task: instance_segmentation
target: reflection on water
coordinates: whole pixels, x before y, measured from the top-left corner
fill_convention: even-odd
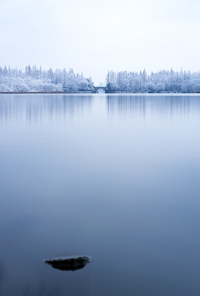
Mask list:
[[[0,95],[0,271],[0,296],[13,295],[17,296],[26,295],[78,296],[125,295],[184,296],[200,294],[200,238],[199,234],[200,216],[200,189],[199,185],[200,165],[200,96],[84,95]],[[93,261],[75,272],[55,269],[44,263],[45,258],[73,258],[73,254],[87,254]]]
[[[60,116],[65,115],[69,115],[73,116],[74,113],[81,113],[84,107],[88,107],[91,108],[93,98],[92,96],[82,95],[83,96],[75,95],[35,95],[29,95],[27,100],[27,95],[0,95],[0,120],[4,119],[9,120],[9,119],[26,117],[28,121],[40,119],[45,115],[52,117],[58,115]]]
[[[37,225],[41,223],[41,217],[38,217],[26,214],[22,214],[14,218],[2,228],[0,233],[1,249],[1,253],[8,252],[9,249],[12,248],[19,243],[19,241],[24,239],[31,231],[33,228],[39,226]]]
[[[1,296],[1,291],[3,279],[5,275],[5,270],[4,266],[2,262],[0,262],[0,294]]]
[[[191,110],[192,111],[198,113],[200,112],[200,100],[199,96],[178,95],[174,96],[164,95],[155,95],[157,96],[149,95],[137,95],[133,96],[127,95],[122,95],[118,96],[108,95],[107,98],[107,104],[108,112],[110,115],[117,112],[124,113],[129,113],[136,114],[144,117],[146,113],[150,113],[152,116],[156,113],[162,116],[166,115],[177,116],[177,114],[185,116],[189,114]]]
[[[21,118],[25,116],[29,121],[41,118],[45,115],[48,115],[49,117],[67,115],[73,116],[75,114],[83,112],[84,108],[92,108],[92,104],[94,99],[94,95],[58,95],[31,95],[28,100],[26,95],[1,95],[0,100],[0,120],[6,120],[14,118],[12,117],[17,117]],[[124,113],[136,114],[144,117],[147,112],[153,116],[155,112],[161,116],[167,115],[176,116],[178,114],[183,116],[188,114],[192,111],[193,112],[200,113],[200,101],[199,96],[179,95],[136,95],[107,95],[99,97],[102,102],[106,97],[108,114],[111,115],[117,113],[117,112]]]

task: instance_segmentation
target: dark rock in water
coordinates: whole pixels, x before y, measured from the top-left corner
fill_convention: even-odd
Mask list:
[[[53,268],[65,271],[69,271],[69,270],[73,271],[84,268],[86,265],[86,264],[90,262],[90,258],[89,258],[86,256],[78,256],[80,257],[76,257],[60,259],[45,260],[45,264],[46,263],[52,266]]]

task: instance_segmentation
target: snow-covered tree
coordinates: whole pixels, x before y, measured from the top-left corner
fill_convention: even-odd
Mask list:
[[[0,92],[58,92],[65,91],[69,92],[84,91],[92,91],[94,88],[94,84],[91,77],[87,78],[82,75],[76,74],[74,73],[73,69],[69,69],[68,73],[65,68],[62,71],[58,69],[54,71],[51,68],[47,71],[41,69],[43,68],[36,69],[38,67],[27,65],[24,72],[21,70],[18,71],[17,68],[13,69],[5,66],[4,68],[0,67]]]
[[[184,71],[176,72],[172,69],[170,71],[164,70],[156,72],[152,72],[152,73],[148,75],[145,69],[144,70],[139,72],[140,73],[135,72],[131,72],[127,73],[127,71],[114,73],[113,71],[108,71],[106,78],[106,92],[116,92],[120,91],[125,92],[148,92],[153,93],[158,92],[156,93],[165,92],[200,92],[200,72],[196,72],[192,73],[189,70],[188,72]]]

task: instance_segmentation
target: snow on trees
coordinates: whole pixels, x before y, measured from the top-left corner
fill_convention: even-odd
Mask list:
[[[196,92],[200,92],[200,72],[195,72],[193,73],[184,71],[176,72],[172,69],[169,71],[164,70],[148,75],[145,69],[139,73],[135,72],[131,72],[127,73],[127,71],[114,73],[113,71],[108,71],[108,74],[106,76],[106,92],[130,92],[135,93],[146,92],[151,93],[174,92],[181,92],[185,93]]]
[[[82,75],[75,74],[72,68],[69,71],[57,69],[54,72],[51,68],[47,71],[41,69],[43,68],[37,69],[36,65],[32,67],[29,64],[25,69],[25,71],[10,68],[5,66],[4,68],[0,67],[0,92],[64,92],[90,91],[94,91],[94,84],[91,77],[87,78]]]
[[[73,69],[65,70],[56,69],[54,72],[51,68],[46,71],[41,68],[37,69],[37,67],[28,65],[25,69],[25,71],[19,70],[16,68],[11,70],[10,66],[0,67],[0,92],[82,92],[80,91],[90,92],[95,90],[93,81],[91,77],[87,78],[82,75],[84,74],[75,74]],[[111,93],[116,92],[147,93],[158,93],[171,92],[180,93],[178,92],[187,93],[200,93],[200,72],[181,71],[177,72],[172,69],[170,71],[164,70],[148,74],[145,69],[139,72],[132,72],[122,71],[117,73],[112,70],[108,70],[106,77],[106,92]]]

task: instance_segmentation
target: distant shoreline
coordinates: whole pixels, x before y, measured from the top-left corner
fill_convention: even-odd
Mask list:
[[[189,93],[181,92],[177,93],[171,92],[164,92],[160,93],[156,92],[154,93],[140,92],[142,93],[136,92],[138,93],[130,92],[118,92],[102,93],[90,92],[86,92],[82,91],[84,92],[0,92],[0,95],[9,95],[16,94],[20,95],[25,94],[35,94],[33,95],[41,94],[45,94],[43,95],[50,94],[66,94],[71,95],[69,94],[76,95],[80,94],[78,95],[90,94],[95,95],[95,94],[99,95],[103,94],[104,95],[152,95],[166,95],[170,96],[185,95],[200,95],[200,91],[199,93],[195,92],[187,92]]]
[[[0,94],[75,94],[80,93],[81,95],[81,92],[0,92]],[[84,93],[86,93],[85,91]]]

